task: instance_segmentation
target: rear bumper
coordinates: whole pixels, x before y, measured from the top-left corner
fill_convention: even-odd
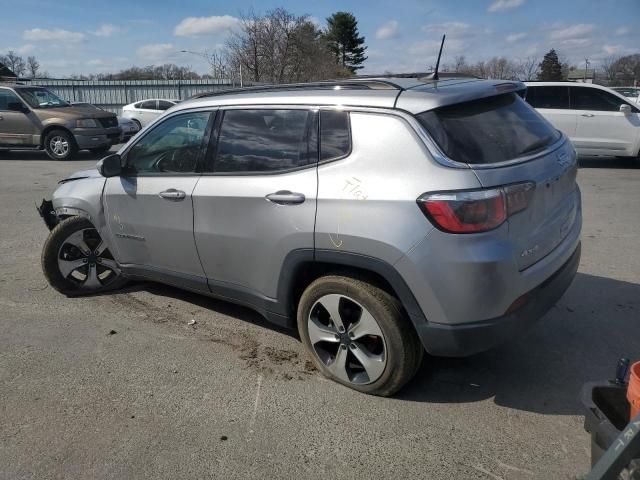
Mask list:
[[[578,269],[581,253],[581,244],[579,243],[569,259],[565,264],[539,286],[528,292],[526,304],[514,312],[494,319],[472,323],[453,325],[426,323],[418,327],[418,333],[426,349],[430,354],[438,356],[468,356],[491,348],[512,338],[519,336],[526,330],[535,324],[562,296],[570,285]]]

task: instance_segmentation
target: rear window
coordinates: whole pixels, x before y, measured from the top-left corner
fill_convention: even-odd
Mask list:
[[[560,133],[515,93],[509,93],[438,108],[419,114],[417,118],[446,155],[453,160],[470,164],[500,163],[539,151],[560,138]]]

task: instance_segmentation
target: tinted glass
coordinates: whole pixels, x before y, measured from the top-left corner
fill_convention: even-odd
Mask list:
[[[175,105],[171,102],[163,100],[159,100],[158,103],[158,109],[161,110],[166,110]]]
[[[349,116],[347,112],[333,111],[320,111],[320,160],[324,160],[341,157],[347,155],[350,150]]]
[[[559,133],[540,115],[520,98],[517,94],[511,93],[443,107],[419,114],[418,119],[447,156],[456,161],[471,164],[499,163],[530,154],[542,149],[559,138]]]
[[[270,172],[290,169],[307,165],[316,161],[315,148],[309,146],[308,135],[314,122],[312,113],[305,110],[278,110],[258,109],[256,110],[228,110],[224,114],[220,130],[214,168],[214,172]]]
[[[8,111],[8,104],[10,103],[21,102],[14,93],[9,90],[0,89],[0,111]]]
[[[618,111],[621,104],[625,103],[623,100],[607,92],[593,88],[585,87],[571,87],[571,105],[573,109],[580,110],[607,111]]]
[[[138,108],[145,109],[157,110],[157,102],[154,100],[150,100],[142,102]]]
[[[562,109],[569,109],[569,89],[565,86],[533,86],[527,88],[526,97],[526,101],[535,108]]]
[[[128,152],[126,156],[127,169],[134,173],[159,173],[164,172],[173,173],[188,173],[197,171],[203,148],[203,141],[210,113],[205,112],[199,112],[175,116],[164,120],[138,141]]]

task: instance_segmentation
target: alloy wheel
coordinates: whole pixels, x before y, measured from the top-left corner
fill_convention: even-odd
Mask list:
[[[86,228],[75,232],[67,237],[63,242],[58,252],[58,267],[61,274],[64,278],[74,283],[81,290],[95,290],[107,286],[120,276],[120,269],[95,228]]]
[[[345,382],[356,384],[367,384],[375,382],[384,372],[387,362],[387,352],[383,333],[378,323],[369,311],[360,304],[348,296],[339,294],[329,294],[321,297],[311,308],[307,322],[310,341],[315,354],[331,374]]]
[[[70,146],[68,140],[61,136],[57,135],[52,137],[50,141],[50,148],[53,153],[57,156],[64,156],[68,154]]]

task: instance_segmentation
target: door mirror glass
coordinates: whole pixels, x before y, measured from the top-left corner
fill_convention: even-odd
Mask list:
[[[8,110],[10,111],[23,113],[27,113],[29,110],[23,103],[19,102],[11,102],[9,103],[8,104]]]
[[[97,163],[97,169],[101,175],[108,178],[120,175],[122,171],[121,158],[119,154],[113,154],[104,158]]]
[[[624,113],[625,114],[630,114],[632,110],[631,111],[631,106],[627,104],[621,104],[619,108],[620,112]]]

